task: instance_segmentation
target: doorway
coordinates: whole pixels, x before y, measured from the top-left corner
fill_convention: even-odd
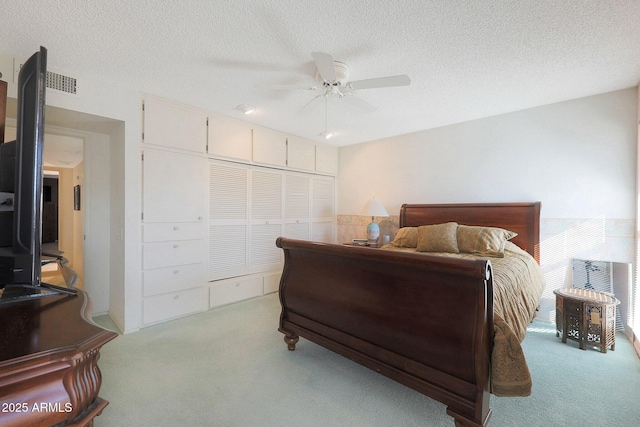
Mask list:
[[[45,171],[58,171],[58,243],[60,250],[65,250],[65,256],[74,257],[73,268],[82,278],[82,287],[92,298],[94,315],[114,311],[113,317],[123,324],[124,296],[124,167],[125,127],[122,121],[47,105],[45,115],[46,119],[45,130],[46,135],[45,150],[53,145],[52,140],[75,138],[79,140],[79,148],[63,148],[61,152],[68,156],[79,156],[78,163],[61,164],[56,167],[45,166]],[[7,133],[15,130],[15,113],[17,106],[15,98],[7,98]],[[80,210],[74,210],[74,189],[77,185],[81,193]]]
[[[58,233],[58,178],[57,173],[55,176],[47,174],[43,180],[43,198],[42,221],[42,244],[49,246],[52,244],[56,245],[55,249],[57,249]]]

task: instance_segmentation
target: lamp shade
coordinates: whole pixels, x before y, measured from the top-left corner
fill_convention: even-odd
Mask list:
[[[381,217],[387,217],[389,216],[382,204],[378,199],[374,197],[368,201],[363,210],[362,215],[374,217],[376,216]]]

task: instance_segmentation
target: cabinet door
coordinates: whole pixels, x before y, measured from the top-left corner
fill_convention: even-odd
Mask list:
[[[143,218],[145,223],[162,222],[187,222],[204,221],[206,193],[206,158],[193,155],[147,149],[144,153],[143,162]]]
[[[254,128],[253,135],[253,161],[257,163],[279,166],[286,166],[287,147],[286,146],[286,135],[282,133],[262,128]]]
[[[209,280],[246,274],[247,268],[247,247],[249,204],[248,186],[249,172],[248,167],[229,163],[213,161],[210,165],[210,189],[209,230]]]
[[[207,114],[202,111],[165,100],[150,97],[144,100],[144,143],[187,150],[206,154],[207,136]]]
[[[247,299],[263,295],[263,277],[239,277],[231,279],[215,282],[210,285],[210,293],[209,306],[212,308]]]
[[[208,150],[210,154],[222,157],[250,161],[252,160],[252,130],[248,123],[231,119],[215,117],[211,117],[209,121],[209,139]]]
[[[285,212],[284,237],[306,240],[310,239],[311,193],[311,177],[308,175],[289,173],[285,177]]]
[[[314,172],[315,168],[315,141],[293,136],[289,136],[287,139],[287,166],[292,169]]]
[[[152,296],[144,298],[143,303],[143,323],[147,325],[171,319],[206,310],[208,307],[208,287],[200,287],[176,292]]]
[[[317,172],[324,173],[332,175],[337,175],[338,171],[338,163],[339,155],[338,148],[334,146],[326,144],[316,144],[316,165],[315,169]]]
[[[249,254],[249,264],[252,272],[265,271],[279,267],[282,257],[282,251],[275,244],[276,239],[282,235],[283,201],[283,173],[279,171],[271,171],[262,167],[260,171],[254,168],[251,172],[251,224]]]

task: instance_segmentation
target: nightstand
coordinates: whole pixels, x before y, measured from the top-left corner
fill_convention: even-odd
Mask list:
[[[347,243],[343,243],[343,245],[357,247],[379,248],[383,246],[380,244],[372,244],[366,243],[368,244],[359,244],[351,242],[345,242]]]
[[[615,351],[616,315],[616,306],[621,302],[612,295],[580,288],[565,288],[553,290],[556,297],[556,320],[557,338],[562,334],[562,342],[566,343],[569,339],[579,342],[579,349],[586,350],[587,345],[598,346],[601,352],[606,353],[608,347]]]

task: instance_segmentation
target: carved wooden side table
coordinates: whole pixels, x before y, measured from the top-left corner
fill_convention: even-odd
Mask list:
[[[556,297],[556,320],[557,338],[562,333],[562,342],[566,343],[569,339],[579,342],[579,349],[586,350],[587,345],[599,347],[601,352],[606,353],[608,347],[615,351],[616,315],[616,306],[621,302],[612,295],[580,288],[564,288],[553,290]]]

